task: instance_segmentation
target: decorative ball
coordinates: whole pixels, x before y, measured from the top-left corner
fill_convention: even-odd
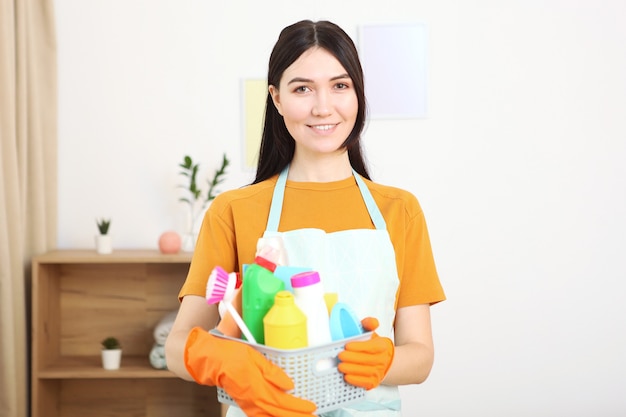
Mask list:
[[[159,248],[161,253],[166,254],[175,254],[179,252],[181,248],[182,242],[180,235],[174,231],[166,231],[160,236],[159,241]]]

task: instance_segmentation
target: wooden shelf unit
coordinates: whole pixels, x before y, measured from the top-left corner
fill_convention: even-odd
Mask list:
[[[192,254],[164,255],[155,250],[118,250],[109,255],[99,255],[93,250],[60,250],[33,257],[32,306],[32,417],[123,417],[220,416],[223,412],[214,388],[201,386],[179,379],[171,371],[154,369],[150,363],[149,354],[155,342],[153,334],[154,329],[164,316],[178,308],[177,294],[186,276]],[[109,335],[120,339],[123,349],[121,369],[114,371],[104,370],[101,365],[100,352],[100,341]]]

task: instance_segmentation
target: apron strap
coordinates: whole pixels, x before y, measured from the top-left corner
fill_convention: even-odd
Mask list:
[[[359,174],[353,169],[353,174],[355,178],[358,185],[367,208],[370,216],[377,230],[386,230],[386,223],[370,192],[365,183]]]
[[[278,178],[274,189],[266,231],[271,232],[277,232],[281,216],[284,197],[284,192],[288,174],[289,166],[288,164],[280,174]],[[377,230],[386,230],[386,223],[371,194],[365,183],[358,173],[353,168],[353,174],[367,208],[370,217]]]
[[[284,198],[284,192],[289,168],[289,164],[283,170],[279,176],[276,184],[274,189],[266,231],[273,232],[277,232],[279,224],[282,211],[282,207]]]

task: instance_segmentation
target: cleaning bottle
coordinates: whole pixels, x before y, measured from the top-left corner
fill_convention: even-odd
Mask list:
[[[326,303],[324,297],[324,292],[319,273],[315,271],[300,272],[291,277],[291,285],[293,289],[295,300],[295,304],[300,308],[307,318],[307,330],[308,346],[316,346],[332,342],[329,323],[329,315]]]
[[[278,292],[275,297],[274,304],[266,315],[263,320],[266,346],[281,349],[293,349],[304,348],[308,346],[307,335],[307,318],[303,312],[296,306],[293,293],[284,290]]]
[[[258,344],[264,344],[264,339],[263,319],[274,303],[275,296],[279,291],[284,290],[284,282],[273,274],[276,264],[261,256],[257,256],[254,263],[246,266],[243,273],[242,296],[242,310],[243,320]]]

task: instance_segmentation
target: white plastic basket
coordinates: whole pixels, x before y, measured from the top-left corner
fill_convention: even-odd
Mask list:
[[[371,332],[323,345],[300,349],[290,350],[277,349],[262,345],[253,345],[244,340],[231,338],[215,331],[210,332],[216,336],[226,338],[250,345],[261,353],[269,360],[283,369],[294,382],[294,390],[290,393],[297,397],[306,399],[315,403],[317,407],[316,413],[319,414],[340,408],[364,399],[366,389],[346,383],[342,374],[337,367],[339,361],[337,356],[343,350],[346,343],[352,341],[367,340],[371,338]],[[222,388],[217,387],[218,402],[236,406],[234,401]]]

